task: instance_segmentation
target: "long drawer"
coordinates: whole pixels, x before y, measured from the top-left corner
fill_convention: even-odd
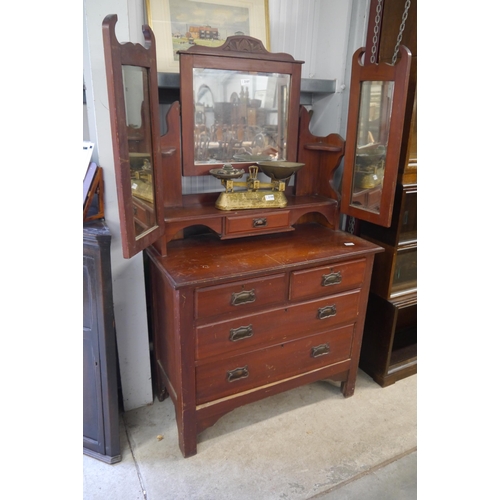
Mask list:
[[[196,367],[196,404],[201,404],[257,387],[346,360],[350,358],[354,325],[349,325],[337,329],[243,354],[233,356],[218,362],[202,364]]]
[[[210,287],[201,288],[196,291],[196,307],[195,316],[198,318],[209,318],[223,313],[234,312],[241,314],[251,310],[256,310],[270,305],[284,302],[286,298],[286,274],[280,274],[252,280],[248,280]]]
[[[321,299],[270,310],[259,314],[247,315],[216,323],[201,326],[196,329],[196,359],[205,359],[209,357],[229,353],[241,349],[249,349],[261,345],[282,342],[331,329],[341,324],[355,321],[358,313],[359,301],[359,289],[334,295]]]

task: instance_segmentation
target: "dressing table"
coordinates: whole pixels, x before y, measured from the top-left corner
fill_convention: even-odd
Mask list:
[[[240,406],[320,379],[339,382],[344,397],[354,394],[374,254],[383,251],[378,245],[339,230],[340,198],[332,182],[345,150],[344,140],[337,133],[318,138],[309,132],[309,113],[299,105],[301,63],[288,54],[268,52],[259,40],[246,36],[230,36],[221,47],[209,48],[196,45],[180,53],[180,102],[174,103],[166,116],[167,132],[160,137],[155,41],[151,28],[143,26],[145,45],[118,42],[115,35],[116,15],[109,15],[103,21],[103,31],[124,257],[144,251],[153,350],[155,391],[160,401],[169,395],[175,407],[180,449],[185,458],[197,453],[197,436],[227,413]],[[264,198],[251,208],[222,210],[214,205],[224,186],[210,192],[183,194],[182,178],[211,176],[211,171],[229,167],[243,172],[243,178],[262,161],[290,162],[302,165],[282,187],[288,204],[282,208],[268,207]],[[261,171],[257,174],[263,184],[270,184]]]

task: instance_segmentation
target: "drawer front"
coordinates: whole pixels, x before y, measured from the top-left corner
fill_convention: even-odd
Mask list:
[[[235,234],[251,232],[252,234],[260,231],[265,232],[271,229],[287,228],[289,225],[289,211],[286,210],[272,213],[267,213],[263,216],[258,216],[226,217],[226,234]]]
[[[344,327],[255,351],[231,357],[221,361],[201,365],[196,368],[196,396],[197,404],[201,404],[271,383],[339,362],[350,358],[354,325]]]
[[[211,356],[224,355],[240,349],[248,349],[282,342],[332,329],[337,325],[354,322],[357,318],[359,302],[359,290],[354,291],[300,304],[272,310],[260,314],[248,315],[217,323],[198,327],[196,331],[196,359],[205,359]]]
[[[281,274],[257,279],[231,283],[218,286],[202,288],[196,290],[196,317],[203,319],[218,315],[223,313],[234,312],[240,314],[244,314],[248,311],[283,302],[286,298],[286,278],[285,274]]]
[[[135,222],[144,229],[147,229],[155,225],[155,216],[152,210],[148,209],[144,206],[138,203],[133,203],[134,219]]]
[[[362,285],[365,271],[365,260],[361,259],[355,261],[343,263],[317,268],[310,269],[291,273],[290,286],[290,300],[296,300],[333,294],[339,291],[360,287]]]

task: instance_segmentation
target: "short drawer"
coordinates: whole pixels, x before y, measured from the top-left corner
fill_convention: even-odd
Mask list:
[[[239,314],[244,314],[248,311],[283,302],[286,298],[286,278],[285,274],[280,274],[252,280],[248,280],[216,286],[197,289],[195,293],[196,307],[196,318],[206,318],[229,312],[236,312]]]
[[[265,232],[272,229],[272,230],[288,228],[289,224],[289,211],[285,210],[277,212],[267,213],[264,215],[242,216],[234,217],[228,216],[226,219],[226,235],[245,233],[257,233],[260,231]]]
[[[359,303],[359,289],[355,291],[339,294],[322,299],[270,310],[262,313],[252,314],[212,324],[201,326],[196,329],[196,359],[205,359],[212,356],[225,355],[241,349],[248,349],[287,341],[331,329],[341,324],[354,322],[357,318]]]
[[[361,259],[354,261],[341,263],[333,265],[299,271],[291,273],[290,286],[290,300],[301,300],[307,298],[323,296],[349,289],[360,287],[363,282],[365,270],[365,260]]]
[[[197,404],[201,404],[271,383],[349,359],[351,355],[351,349],[354,326],[350,325],[344,327],[266,348],[228,358],[221,361],[199,365],[196,369],[196,396]]]
[[[143,204],[139,202],[134,202],[133,205],[134,217],[134,221],[140,226],[144,229],[147,229],[155,225],[155,216],[153,210]]]

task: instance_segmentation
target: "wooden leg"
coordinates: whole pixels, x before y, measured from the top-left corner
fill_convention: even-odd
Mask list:
[[[196,418],[195,411],[182,411],[177,415],[177,420],[179,443],[180,450],[185,458],[196,455],[197,451],[197,437]]]
[[[341,385],[341,389],[342,393],[345,398],[353,396],[355,388],[356,374],[357,374],[356,370],[350,370],[348,376],[347,380],[342,382]]]

